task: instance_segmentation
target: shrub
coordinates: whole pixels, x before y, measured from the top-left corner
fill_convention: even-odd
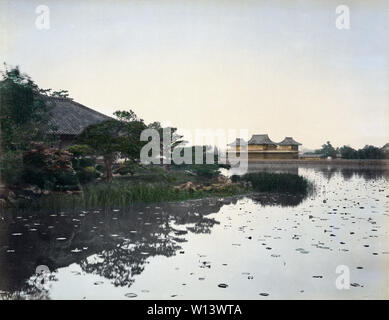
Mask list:
[[[61,191],[72,190],[79,190],[79,183],[71,162],[71,153],[54,148],[50,148],[42,144],[36,144],[33,145],[32,149],[24,153],[23,158],[24,166],[22,176],[24,182],[35,185],[41,188],[41,189]]]
[[[68,152],[72,153],[75,158],[83,157],[94,154],[93,153],[93,149],[90,147],[86,145],[72,145],[74,146],[70,146],[67,150]]]
[[[93,154],[93,149],[86,145],[73,145],[66,150],[72,154],[72,165],[77,175],[78,179],[82,184],[89,183],[95,180],[100,174],[95,168],[96,163],[95,159],[96,158],[89,156]]]
[[[120,166],[113,172],[122,175],[128,175],[128,174],[132,175],[135,173],[137,166],[137,165],[131,162],[125,161],[124,163],[120,164]]]
[[[220,173],[219,169],[219,165],[215,164],[184,164],[182,165],[178,165],[174,166],[175,169],[182,170],[187,170],[200,177],[210,179],[217,177]]]
[[[100,176],[100,174],[93,166],[90,166],[82,168],[81,169],[77,171],[77,176],[81,184],[84,184],[89,183],[93,181]]]

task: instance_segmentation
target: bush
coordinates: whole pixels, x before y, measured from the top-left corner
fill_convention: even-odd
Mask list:
[[[92,148],[86,145],[73,145],[66,150],[72,154],[72,165],[77,175],[78,179],[82,184],[89,183],[95,180],[100,174],[95,168],[96,163],[95,158],[90,156],[93,152]]]
[[[84,184],[89,183],[93,181],[100,176],[100,174],[93,166],[90,166],[82,168],[81,169],[77,171],[77,176],[81,184]]]
[[[73,145],[66,150],[71,153],[72,153],[75,158],[83,157],[94,154],[93,153],[93,149],[90,147],[86,145]]]
[[[127,174],[133,175],[135,172],[138,166],[134,163],[126,161],[125,161],[116,169],[113,172],[121,175],[129,175]]]
[[[219,165],[215,164],[185,164],[181,165],[178,165],[174,166],[175,169],[184,170],[190,171],[191,172],[197,176],[204,178],[211,179],[217,177],[220,173],[219,169],[220,169]]]
[[[54,148],[50,148],[42,144],[34,144],[32,149],[24,153],[23,158],[24,166],[22,176],[24,182],[35,185],[42,189],[58,191],[75,190],[79,190],[79,182],[71,162],[71,153]]]

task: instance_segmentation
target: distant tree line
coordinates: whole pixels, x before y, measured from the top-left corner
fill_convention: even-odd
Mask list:
[[[371,145],[366,145],[366,146],[362,148],[357,150],[352,148],[353,147],[345,146],[339,148],[340,153],[342,158],[347,159],[380,159],[389,158],[388,155],[389,156],[388,152],[386,152],[381,148]]]
[[[336,147],[338,148],[333,147],[330,141],[328,141],[319,149],[315,150],[312,154],[319,154],[324,156],[322,157],[330,157],[334,158],[338,157],[345,159],[389,159],[389,152],[383,148],[381,148],[371,145],[367,145],[359,149],[355,149],[349,146],[345,145],[341,147]]]

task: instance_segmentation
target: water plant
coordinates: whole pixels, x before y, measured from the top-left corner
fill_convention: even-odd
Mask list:
[[[307,194],[310,186],[309,182],[306,178],[296,174],[284,173],[277,173],[259,172],[254,173],[250,173],[240,176],[234,175],[231,180],[235,182],[242,181],[250,182],[253,189],[253,191],[262,192],[271,192],[299,194]]]
[[[19,209],[27,208],[34,209],[45,209],[57,211],[65,209],[84,209],[97,208],[108,209],[112,208],[125,207],[138,203],[148,203],[170,201],[178,201],[216,196],[229,196],[246,193],[248,190],[236,184],[227,185],[217,189],[193,191],[194,190],[181,190],[165,184],[146,184],[142,183],[136,184],[130,184],[115,182],[110,184],[106,183],[91,184],[83,187],[83,192],[79,194],[71,194],[55,193],[45,196],[39,198],[34,201],[18,202]]]

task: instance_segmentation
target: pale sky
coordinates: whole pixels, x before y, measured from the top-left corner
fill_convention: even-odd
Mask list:
[[[108,115],[119,109],[132,109],[147,122],[160,121],[186,130],[203,129],[248,129],[250,134],[268,133],[272,140],[280,141],[286,136],[292,136],[306,148],[317,148],[329,139],[335,146],[346,144],[361,148],[366,144],[382,145],[389,141],[389,0],[270,0],[264,1],[224,0],[174,0],[102,1],[0,0],[0,61],[13,66],[17,65],[43,88],[66,89],[75,100]],[[50,10],[50,30],[40,30],[35,27],[36,6],[46,4]],[[336,29],[336,7],[342,4],[350,7],[351,27],[347,30]]]

